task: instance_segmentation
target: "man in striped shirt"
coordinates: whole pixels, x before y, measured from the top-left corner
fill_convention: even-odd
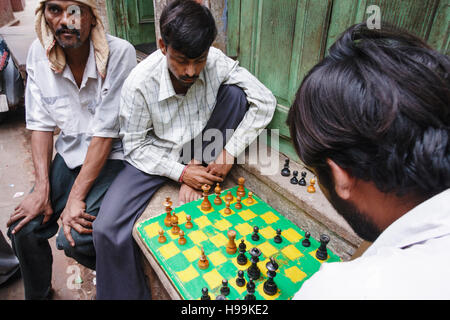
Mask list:
[[[125,168],[117,177],[107,194],[99,216],[94,223],[94,241],[97,251],[97,299],[146,299],[150,297],[132,236],[132,227],[147,205],[154,193],[169,179],[180,182],[179,202],[187,202],[200,198],[201,185],[222,182],[230,170],[235,160],[271,121],[276,107],[276,101],[272,93],[244,68],[211,45],[217,33],[215,22],[208,8],[193,1],[174,1],[163,10],[160,20],[161,36],[159,43],[160,49],[139,64],[125,81],[121,95],[120,130],[126,163]],[[214,142],[208,143],[213,136]]]

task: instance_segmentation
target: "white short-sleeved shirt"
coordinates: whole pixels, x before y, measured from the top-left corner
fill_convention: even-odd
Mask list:
[[[331,263],[324,263],[319,271],[306,281],[293,299],[378,299],[450,299],[450,188],[417,206],[391,224],[376,240],[362,256],[352,261]]]
[[[28,130],[45,131],[53,131],[57,126],[62,130],[55,144],[56,151],[62,156],[68,167],[73,169],[83,164],[92,137],[115,138],[109,159],[123,159],[123,150],[119,135],[119,124],[118,119],[120,96],[121,89],[125,79],[136,65],[136,52],[133,46],[126,41],[107,34],[107,39],[110,51],[106,76],[103,80],[97,71],[92,41],[90,45],[90,52],[79,89],[68,64],[60,75],[51,70],[45,51],[39,40],[35,40],[30,48],[27,59],[27,68],[28,78],[25,96],[26,114],[26,126]]]

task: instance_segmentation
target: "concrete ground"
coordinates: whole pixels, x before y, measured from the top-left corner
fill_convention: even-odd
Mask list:
[[[6,224],[15,207],[21,202],[32,187],[34,182],[34,170],[32,162],[30,142],[30,132],[25,129],[24,108],[22,107],[13,112],[9,112],[6,119],[0,125],[0,230],[6,238]],[[63,252],[56,249],[55,236],[50,241],[53,252],[53,267],[52,286],[55,291],[54,300],[90,300],[95,294],[95,273],[79,264],[74,260],[65,256]],[[0,286],[0,300],[19,300],[24,299],[23,280],[19,278]]]

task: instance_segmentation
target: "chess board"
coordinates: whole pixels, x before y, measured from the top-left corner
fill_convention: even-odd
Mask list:
[[[259,258],[258,266],[261,271],[261,278],[255,281],[256,288],[255,295],[257,300],[291,299],[305,281],[320,268],[321,263],[341,261],[341,259],[328,248],[328,259],[324,261],[317,259],[315,253],[321,243],[310,237],[311,247],[302,246],[305,232],[261,200],[258,196],[253,195],[254,201],[251,205],[247,203],[249,189],[246,189],[246,195],[241,202],[242,210],[235,209],[237,186],[221,192],[222,205],[214,205],[215,194],[207,196],[213,208],[206,212],[200,209],[203,198],[172,209],[179,218],[179,227],[184,231],[187,244],[178,245],[178,235],[172,235],[169,228],[164,225],[165,213],[143,221],[137,227],[137,231],[148,249],[164,271],[182,298],[188,300],[200,299],[203,287],[207,287],[212,300],[219,294],[223,279],[227,279],[230,292],[226,299],[243,299],[247,293],[246,286],[240,287],[236,285],[237,270],[244,270],[245,278],[248,282],[247,269],[251,266],[249,250],[256,246],[262,253]],[[227,254],[226,249],[228,243],[227,230],[236,230],[236,242],[237,247],[243,238],[247,247],[247,264],[243,266],[236,262],[239,251],[232,255]],[[268,279],[266,265],[270,257],[274,257],[279,266],[274,280],[279,291],[271,297],[263,291],[263,283]],[[202,270],[197,266],[202,246],[209,261],[209,268]],[[225,204],[225,196],[228,190],[232,192],[233,198],[230,207],[232,213],[228,215],[224,214]],[[253,226],[259,226],[259,241],[252,241]],[[278,228],[282,230],[282,243],[275,243],[274,237]],[[194,227],[190,229],[185,228],[186,214],[191,216]],[[164,243],[158,242],[160,228],[168,240]]]

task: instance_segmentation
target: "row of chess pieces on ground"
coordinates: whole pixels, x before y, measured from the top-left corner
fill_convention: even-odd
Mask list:
[[[306,177],[307,173],[305,171],[301,172],[301,177],[302,178],[298,179],[298,171],[294,170],[296,171],[293,171],[293,176],[290,180],[291,185],[292,184],[297,184],[301,186],[306,186]],[[285,159],[284,167],[281,171],[281,175],[287,177],[289,177],[291,173],[289,166],[290,159]],[[310,179],[310,184],[307,188],[307,192],[311,193],[315,193],[315,191],[316,191],[314,186],[316,181],[314,177]]]

